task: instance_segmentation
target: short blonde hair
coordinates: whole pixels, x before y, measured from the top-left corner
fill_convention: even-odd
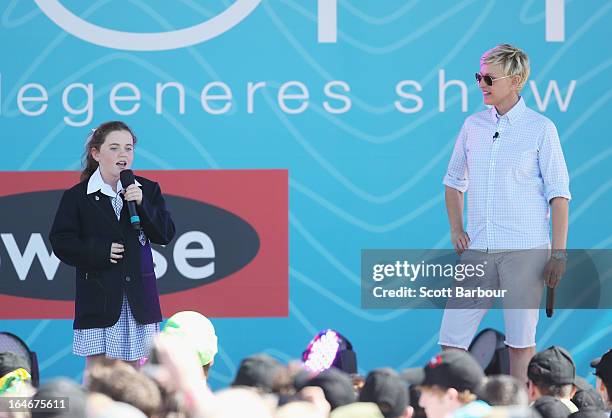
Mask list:
[[[518,91],[522,90],[530,74],[530,68],[529,59],[526,53],[520,49],[508,44],[501,44],[483,53],[480,62],[482,64],[498,64],[500,65],[505,76],[518,76],[519,78]]]

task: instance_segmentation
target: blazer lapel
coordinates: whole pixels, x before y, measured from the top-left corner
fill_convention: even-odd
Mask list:
[[[121,229],[114,210],[112,206],[110,197],[107,196],[100,192],[96,192],[87,195],[87,199],[96,207],[99,212],[103,214],[105,219],[116,229],[121,233]]]

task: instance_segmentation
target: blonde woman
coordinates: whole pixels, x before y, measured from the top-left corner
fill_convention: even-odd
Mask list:
[[[565,270],[567,229],[568,225],[569,177],[556,128],[551,120],[527,107],[520,93],[530,74],[529,59],[523,51],[508,44],[502,44],[486,52],[481,58],[479,71],[475,75],[485,102],[490,108],[467,117],[461,129],[444,179],[446,204],[451,230],[451,241],[455,250],[472,263],[484,263],[489,285],[509,289],[510,294],[514,293],[514,304],[504,300],[505,343],[510,349],[510,373],[526,383],[528,362],[535,352],[535,336],[539,313],[538,306],[545,285],[555,287]],[[472,301],[469,309],[462,305],[447,305],[441,325],[439,344],[444,348],[467,349],[483,317],[490,305],[490,301]],[[467,230],[463,226],[464,192],[468,195]],[[551,211],[552,215],[552,243],[550,236]]]

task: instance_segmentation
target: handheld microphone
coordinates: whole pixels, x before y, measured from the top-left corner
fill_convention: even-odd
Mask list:
[[[499,133],[497,130],[493,136],[493,141],[494,141],[499,137]]]
[[[140,230],[140,219],[137,213],[136,209],[136,205],[134,201],[126,201],[128,208],[130,216],[130,220],[132,227],[136,230]],[[128,169],[120,171],[120,180],[123,187],[125,189],[130,185],[135,183],[135,177],[132,170]]]
[[[546,301],[546,314],[549,318],[553,316],[554,311],[555,289],[547,286]]]

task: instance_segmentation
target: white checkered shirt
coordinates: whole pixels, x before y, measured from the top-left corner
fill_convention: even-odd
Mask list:
[[[527,107],[521,97],[516,105],[502,117],[497,114],[495,106],[466,118],[458,137],[443,183],[447,186],[468,194],[467,212],[468,216],[467,233],[470,239],[470,248],[479,250],[528,249],[550,244],[550,199],[557,197],[571,199],[568,173],[556,128],[552,121]]]

